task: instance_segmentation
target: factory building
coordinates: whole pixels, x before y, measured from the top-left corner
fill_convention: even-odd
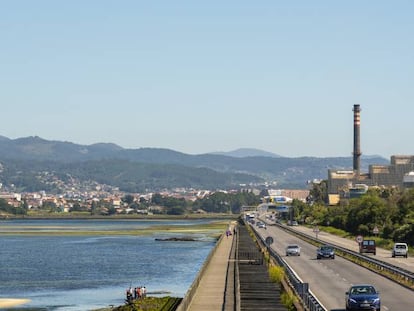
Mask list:
[[[356,197],[366,192],[369,187],[394,187],[402,189],[410,187],[414,187],[414,155],[395,155],[391,157],[390,165],[370,165],[367,173],[360,173],[360,158],[361,154],[360,145],[360,105],[354,105],[354,139],[353,166],[353,170],[328,170],[328,192],[331,202],[336,202],[338,197]]]

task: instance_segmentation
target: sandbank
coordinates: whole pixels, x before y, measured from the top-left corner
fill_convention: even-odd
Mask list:
[[[12,307],[24,304],[30,302],[30,300],[28,299],[23,299],[5,298],[0,298],[0,308],[3,308]]]

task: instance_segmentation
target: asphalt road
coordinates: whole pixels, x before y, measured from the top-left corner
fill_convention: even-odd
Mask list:
[[[410,271],[414,273],[414,257],[407,257],[409,258],[400,257],[392,258],[390,250],[380,249],[382,248],[377,247],[376,251],[377,251],[376,255],[370,254],[365,255],[371,256],[383,261]],[[318,233],[318,239],[325,242],[330,243],[334,243],[345,248],[358,252],[358,244],[356,241],[348,239],[336,237],[332,235],[322,231]],[[315,233],[313,233],[312,228],[302,226],[298,226],[293,228],[309,235],[315,236]]]
[[[325,306],[327,310],[336,311],[340,311],[345,310],[345,293],[351,285],[359,283],[368,283],[373,285],[380,291],[382,305],[381,309],[386,311],[391,310],[399,311],[406,310],[412,310],[414,303],[414,295],[413,291],[407,289],[377,274],[337,256],[334,260],[330,259],[316,260],[316,247],[303,241],[298,238],[275,226],[268,226],[267,229],[257,229],[263,237],[272,236],[275,242],[270,246],[285,259],[303,282],[309,283],[309,288],[320,301]],[[291,243],[298,244],[301,248],[301,256],[296,257],[285,257],[285,247]],[[391,257],[388,251],[388,257]]]

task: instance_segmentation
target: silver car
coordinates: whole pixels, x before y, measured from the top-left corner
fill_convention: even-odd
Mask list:
[[[392,253],[392,257],[401,256],[405,257],[406,259],[408,256],[408,245],[405,243],[395,243],[393,247]]]
[[[301,249],[299,245],[295,244],[289,244],[286,248],[286,256],[290,256],[291,255],[296,256],[300,256],[300,251]]]

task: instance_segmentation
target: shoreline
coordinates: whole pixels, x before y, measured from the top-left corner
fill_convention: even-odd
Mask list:
[[[0,298],[0,308],[9,308],[25,304],[31,301],[28,299],[10,298]]]

